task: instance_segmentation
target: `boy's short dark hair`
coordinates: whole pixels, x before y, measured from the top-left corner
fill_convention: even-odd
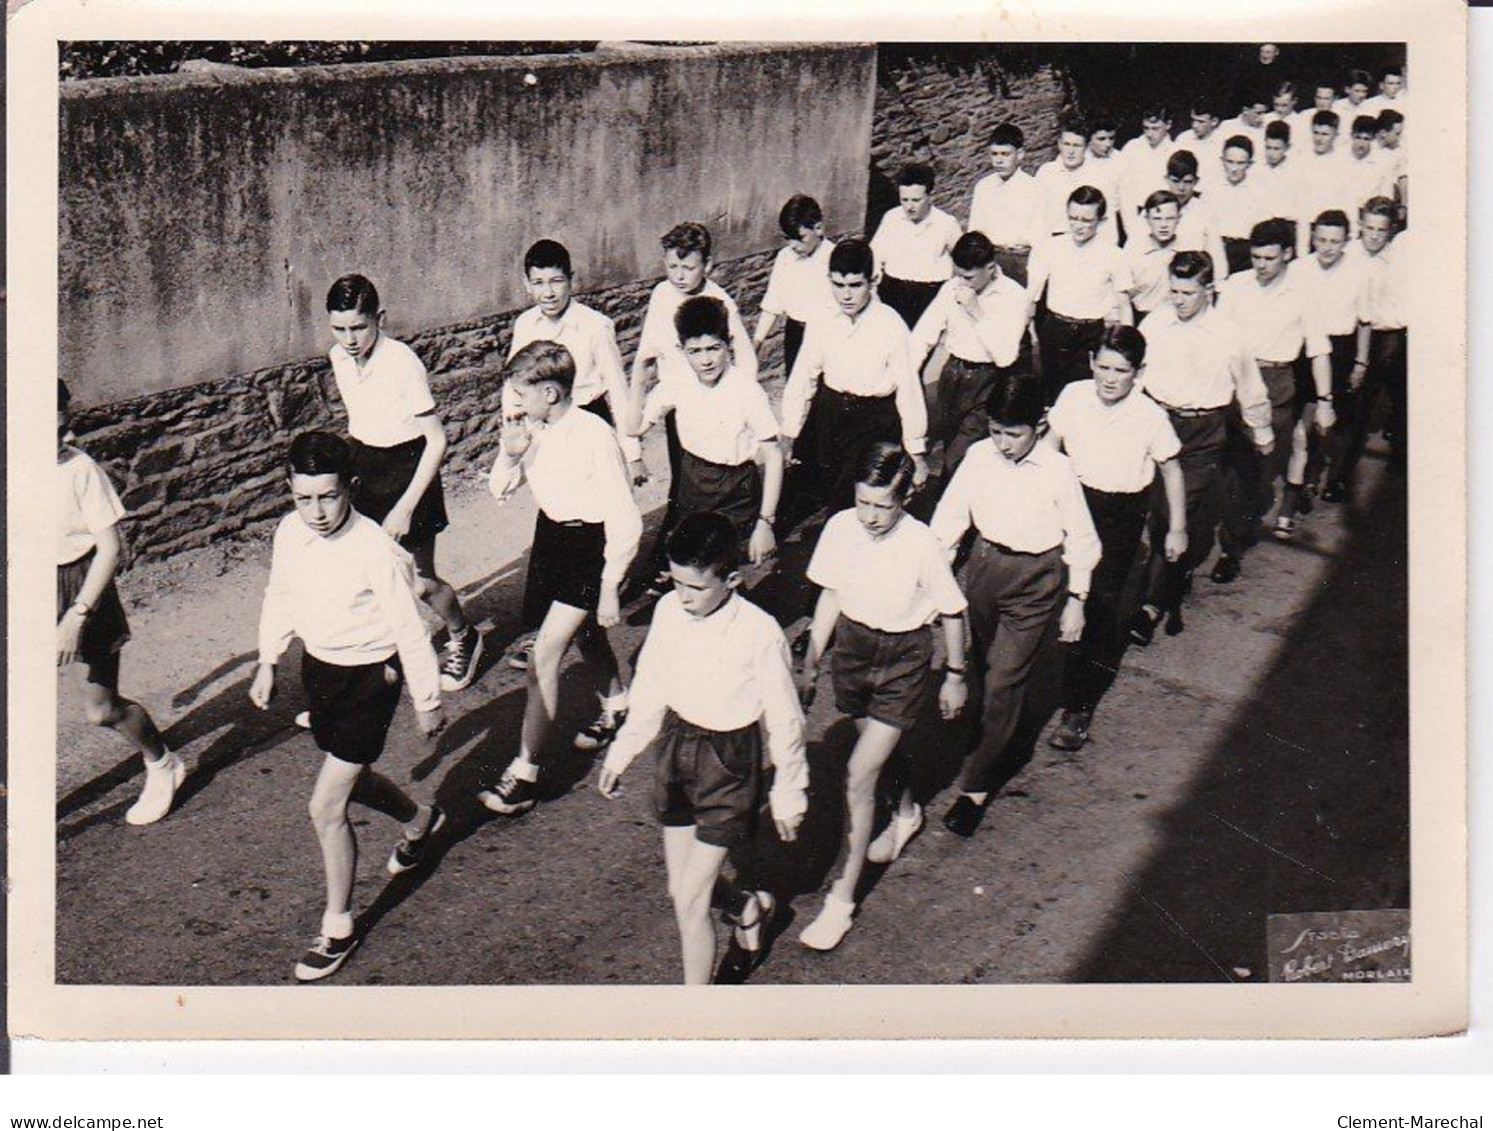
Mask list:
[[[67,409],[71,403],[71,394],[66,382],[59,378],[58,383],[58,404],[60,409]]]
[[[1070,193],[1067,204],[1071,205],[1076,204],[1081,206],[1098,205],[1098,219],[1103,221],[1107,212],[1107,201],[1102,191],[1093,185],[1081,185]]]
[[[1181,204],[1180,198],[1174,193],[1168,190],[1155,190],[1145,200],[1142,207],[1142,212],[1147,213],[1153,209],[1168,204],[1176,204],[1180,210]]]
[[[683,222],[670,229],[661,239],[661,245],[666,252],[672,250],[682,256],[692,253],[699,253],[703,260],[710,260],[712,251],[712,240],[709,230],[702,224],[695,222]]]
[[[1290,126],[1286,121],[1276,120],[1267,124],[1265,132],[1265,140],[1283,140],[1289,145],[1291,138],[1291,131]]]
[[[1073,134],[1088,139],[1091,130],[1085,119],[1073,112],[1067,112],[1059,116],[1057,124],[1058,133],[1060,138],[1063,134]]]
[[[568,278],[573,275],[572,261],[568,249],[560,242],[550,239],[540,239],[529,247],[523,258],[523,269],[526,275],[532,269],[559,269]]]
[[[724,303],[716,298],[702,295],[689,298],[679,307],[674,316],[675,329],[681,344],[698,337],[713,337],[724,343],[729,343],[730,336],[728,311]]]
[[[838,243],[831,253],[828,266],[829,273],[845,276],[862,275],[869,279],[873,276],[875,268],[875,258],[870,246],[864,239],[850,238]]]
[[[1372,88],[1374,81],[1372,75],[1366,70],[1354,68],[1348,72],[1347,81],[1345,85],[1349,86],[1356,85],[1364,85]]]
[[[1164,121],[1168,123],[1172,122],[1172,115],[1170,110],[1165,104],[1153,103],[1146,107],[1142,112],[1141,118],[1142,122],[1150,120]]]
[[[1377,120],[1377,130],[1381,132],[1388,131],[1405,120],[1403,114],[1397,110],[1386,108],[1379,113]]]
[[[331,474],[337,475],[344,484],[350,481],[352,474],[352,453],[348,444],[340,437],[330,432],[314,430],[301,433],[292,440],[287,453],[287,465],[290,474],[316,475]]]
[[[1325,125],[1337,130],[1340,126],[1340,118],[1336,111],[1328,110],[1319,110],[1314,113],[1312,119],[1312,126]]]
[[[996,260],[996,250],[991,240],[982,232],[977,230],[965,233],[955,243],[950,253],[953,264],[957,269],[968,270],[983,268]]]
[[[1019,371],[1004,371],[997,375],[986,403],[987,413],[991,423],[1003,426],[1038,426],[1046,409],[1045,398],[1041,384],[1033,374]]]
[[[682,519],[668,537],[666,547],[668,560],[673,564],[712,573],[723,579],[738,569],[740,562],[740,551],[736,526],[725,515],[712,511],[691,513]]]
[[[1096,350],[1108,349],[1123,355],[1134,369],[1139,369],[1144,362],[1146,351],[1146,341],[1142,332],[1135,327],[1122,324],[1114,324],[1106,327]]]
[[[1297,97],[1299,94],[1299,87],[1294,81],[1286,80],[1277,84],[1274,89],[1274,96],[1286,96]]]
[[[779,218],[780,229],[788,239],[798,239],[802,229],[810,229],[823,222],[824,218],[821,206],[813,197],[802,194],[795,194],[785,203],[780,211]]]
[[[1251,248],[1274,246],[1281,248],[1283,252],[1295,244],[1295,236],[1294,225],[1283,219],[1273,218],[1258,222],[1250,229],[1249,244]]]
[[[1387,218],[1393,222],[1398,219],[1398,209],[1393,199],[1382,195],[1370,198],[1361,205],[1359,210],[1361,217],[1371,215]]]
[[[1325,89],[1329,90],[1336,94],[1337,90],[1336,84],[1333,80],[1326,78],[1319,78],[1313,85],[1313,92],[1314,98],[1317,91]]]
[[[1019,150],[1024,148],[1024,133],[1015,123],[1008,121],[999,124],[994,128],[987,143],[988,147],[1003,146],[1011,146]]]
[[[1328,209],[1318,214],[1312,223],[1312,228],[1323,227],[1339,227],[1346,233],[1350,227],[1350,222],[1346,213],[1339,209]]]
[[[919,186],[923,187],[931,194],[935,181],[935,174],[931,165],[923,162],[912,162],[902,168],[897,181],[899,188]]]
[[[856,482],[875,488],[892,487],[895,495],[905,500],[911,493],[915,471],[914,461],[901,444],[891,441],[877,441],[868,446],[857,463]]]
[[[329,288],[326,298],[327,313],[351,311],[370,316],[376,316],[382,308],[378,292],[374,284],[362,274],[350,273],[340,277]]]
[[[1378,117],[1374,115],[1365,115],[1359,114],[1353,119],[1351,130],[1351,136],[1358,137],[1374,137],[1379,130]]]
[[[1205,286],[1211,285],[1214,279],[1215,269],[1212,257],[1207,251],[1185,250],[1177,253],[1172,257],[1169,267],[1169,276],[1185,280],[1196,280]]]
[[[1165,171],[1167,176],[1180,179],[1188,176],[1197,177],[1199,170],[1197,157],[1191,150],[1177,150],[1168,157]]]
[[[1105,112],[1093,118],[1089,124],[1089,136],[1099,132],[1117,132],[1117,119]]]
[[[569,350],[559,343],[550,341],[536,341],[525,346],[515,353],[504,366],[502,381],[531,386],[547,382],[559,385],[568,393],[572,389],[576,374],[575,362]]]
[[[1231,148],[1244,150],[1250,158],[1254,158],[1254,145],[1250,138],[1242,134],[1238,134],[1228,137],[1223,146],[1224,153]]]
[[[1190,109],[1192,116],[1209,116],[1221,119],[1222,115],[1219,99],[1210,94],[1204,93],[1197,96],[1192,102]]]

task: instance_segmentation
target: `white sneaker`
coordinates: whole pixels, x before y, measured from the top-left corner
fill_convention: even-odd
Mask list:
[[[820,915],[799,934],[799,941],[805,946],[813,950],[829,951],[838,946],[852,926],[855,904],[827,895]]]
[[[185,763],[175,754],[169,751],[159,762],[146,764],[145,786],[139,799],[126,813],[126,822],[132,825],[147,825],[161,820],[170,810],[176,789],[180,787],[186,775]]]
[[[872,841],[867,850],[867,860],[872,863],[885,864],[895,861],[909,842],[914,838],[923,825],[924,813],[921,806],[915,805],[912,817],[904,818],[899,813],[895,813],[883,832]]]

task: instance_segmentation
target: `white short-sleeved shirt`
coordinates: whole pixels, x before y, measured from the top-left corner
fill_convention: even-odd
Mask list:
[[[1369,266],[1364,255],[1350,254],[1351,248],[1345,248],[1344,253],[1331,267],[1325,266],[1318,255],[1312,255],[1291,268],[1302,272],[1304,283],[1317,308],[1317,317],[1324,332],[1334,337],[1355,333],[1359,321],[1368,321],[1367,296]]]
[[[1294,263],[1268,285],[1262,285],[1252,270],[1230,278],[1220,285],[1218,304],[1241,328],[1247,346],[1259,362],[1290,365],[1304,348],[1308,358],[1329,354],[1330,347],[1320,321],[1318,307],[1307,290],[1310,277],[1300,270],[1300,265]]]
[[[1170,292],[1170,262],[1178,251],[1187,250],[1176,238],[1164,245],[1157,242],[1148,230],[1129,238],[1123,250],[1131,278],[1130,294],[1134,310],[1147,313],[1168,303]]]
[[[1124,210],[1128,229],[1131,217],[1143,207],[1146,199],[1152,192],[1166,188],[1165,171],[1167,161],[1176,148],[1176,142],[1168,138],[1153,147],[1145,135],[1132,138],[1121,150],[1118,159],[1121,163],[1119,188],[1120,207]]]
[[[1212,207],[1219,235],[1226,238],[1247,239],[1256,223],[1272,217],[1273,213],[1266,212],[1265,195],[1252,172],[1237,184],[1230,183],[1222,173],[1211,181],[1207,196],[1208,202]]]
[[[1226,139],[1235,134],[1226,133],[1221,123],[1205,138],[1199,138],[1191,127],[1178,135],[1174,142],[1175,151],[1190,151],[1197,160],[1199,182],[1213,186],[1222,180],[1221,160]],[[1251,139],[1258,153],[1258,143],[1252,135]]]
[[[754,460],[762,444],[775,440],[779,430],[766,393],[759,383],[730,367],[712,388],[693,375],[657,384],[646,399],[643,414],[643,427],[651,427],[673,410],[682,447],[699,458],[715,464],[736,467]]]
[[[1118,245],[1118,230],[1115,218],[1118,212],[1119,182],[1121,167],[1116,160],[1099,162],[1087,156],[1077,169],[1068,169],[1059,158],[1055,158],[1040,167],[1034,176],[1041,194],[1041,226],[1044,235],[1066,235],[1068,231],[1067,206],[1070,195],[1079,187],[1090,186],[1099,190],[1106,200],[1105,214],[1094,240]]]
[[[908,632],[930,623],[939,615],[956,616],[968,606],[952,572],[947,553],[929,527],[906,513],[884,536],[872,536],[850,508],[833,515],[826,523],[806,572],[810,581],[837,594],[842,613],[851,620],[884,632]]]
[[[1033,176],[1018,168],[1006,181],[993,171],[975,184],[969,214],[969,231],[981,231],[998,247],[1030,247],[1042,234],[1042,192]]]
[[[829,259],[835,245],[829,239],[822,239],[811,255],[802,256],[790,246],[782,248],[776,255],[766,290],[760,308],[764,314],[781,315],[802,323],[821,316],[834,307],[834,298],[829,282]]]
[[[354,439],[374,447],[392,447],[419,438],[422,433],[414,418],[433,412],[435,407],[425,366],[411,348],[381,332],[371,355],[361,368],[340,344],[332,346],[329,355],[338,390],[347,412],[349,433]]]
[[[942,338],[949,353],[956,358],[973,363],[992,363],[1006,368],[1016,362],[1026,329],[1028,304],[1026,289],[997,269],[997,273],[975,299],[983,315],[977,324],[955,300],[957,289],[968,285],[958,278],[945,283],[918,321],[912,333],[911,348],[914,364],[928,356]]]
[[[679,309],[692,295],[687,295],[666,278],[657,284],[650,294],[633,366],[652,360],[657,363],[659,381],[692,374],[678,338],[674,319]],[[756,380],[758,376],[758,358],[734,300],[715,280],[705,279],[697,296],[714,298],[722,302],[727,309],[733,367]]]
[[[1156,466],[1179,455],[1181,445],[1166,411],[1137,388],[1116,404],[1108,405],[1099,398],[1094,381],[1078,381],[1065,386],[1047,417],[1050,434],[1060,442],[1082,484],[1095,490],[1116,493],[1135,493],[1146,489],[1153,482]]]
[[[914,225],[901,207],[895,207],[885,213],[871,241],[871,247],[881,274],[909,282],[942,282],[952,277],[953,267],[950,252],[964,232],[958,221],[950,214],[934,206],[922,220]]]
[[[1081,246],[1069,235],[1051,237],[1036,246],[1029,267],[1028,293],[1033,300],[1039,299],[1045,285],[1049,310],[1064,317],[1083,320],[1108,318],[1119,297],[1132,289],[1130,271],[1120,248],[1097,234]]]
[[[58,453],[58,482],[60,494],[59,535],[56,563],[60,565],[74,562],[96,548],[98,535],[125,517],[127,513],[106,473],[89,455],[69,445]]]

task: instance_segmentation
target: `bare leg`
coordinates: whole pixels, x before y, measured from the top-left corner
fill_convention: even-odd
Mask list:
[[[576,640],[578,648],[587,661],[600,667],[606,681],[604,694],[609,699],[616,699],[625,693],[626,687],[619,658],[611,643],[609,631],[592,622],[585,625],[578,634]]]
[[[84,706],[85,716],[90,724],[116,731],[142,753],[146,763],[157,763],[167,752],[162,737],[150,716],[139,704],[118,694],[119,654],[114,652],[108,659],[93,663],[80,662],[71,665]]]
[[[323,921],[324,925],[340,920],[351,930],[351,896],[356,860],[356,841],[347,814],[347,807],[359,778],[367,772],[367,766],[351,763],[326,755],[310,799],[309,812],[320,843],[324,862],[326,885],[326,906]]]
[[[399,821],[403,824],[417,826],[416,831],[425,827],[430,815],[429,806],[416,803],[405,791],[385,775],[370,769],[356,781],[351,800]]]
[[[830,897],[854,904],[856,890],[866,862],[866,852],[872,838],[876,786],[881,770],[902,736],[902,731],[873,719],[858,719],[859,737],[850,758],[846,785],[848,814],[847,847],[843,870],[830,891]],[[909,814],[911,807],[910,792],[906,797]]]
[[[710,919],[710,896],[727,854],[726,848],[705,844],[696,838],[694,826],[664,827],[664,846],[669,894],[674,905],[681,945],[685,985],[704,985],[710,983],[716,948],[715,932]]]
[[[462,637],[467,633],[469,625],[459,600],[452,586],[438,576],[435,570],[435,556],[433,536],[429,541],[411,548],[417,574],[416,594],[439,615],[451,636]]]
[[[560,668],[569,645],[590,614],[584,610],[557,602],[552,603],[539,630],[527,679],[527,696],[521,733],[520,760],[537,765],[554,720],[558,701]]]

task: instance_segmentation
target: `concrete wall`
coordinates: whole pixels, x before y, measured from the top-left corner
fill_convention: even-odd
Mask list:
[[[518,262],[527,243],[545,234],[566,240],[587,288],[615,287],[658,272],[660,234],[683,218],[709,223],[724,261],[777,246],[777,207],[794,191],[812,191],[839,217],[863,213],[875,59],[870,46],[734,46],[638,49],[583,56],[445,60],[245,72],[239,77],[176,76],[67,83],[61,95],[60,366],[77,397],[90,404],[118,402],[316,356],[327,348],[322,301],[331,279],[353,269],[371,275],[384,293],[398,330],[408,335],[458,324],[524,305]]]

